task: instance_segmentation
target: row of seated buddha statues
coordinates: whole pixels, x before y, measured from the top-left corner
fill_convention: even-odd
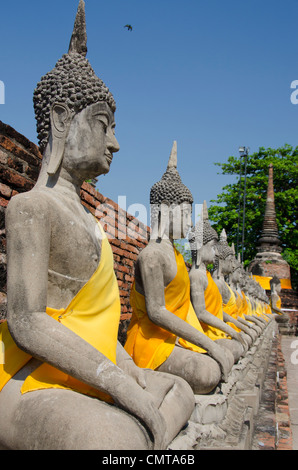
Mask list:
[[[135,280],[131,294],[133,313],[124,348],[118,340],[121,305],[111,246],[100,224],[81,203],[80,188],[84,181],[109,172],[113,156],[120,149],[115,134],[115,101],[110,91],[96,75],[87,59],[85,12],[84,1],[80,1],[69,50],[39,82],[34,94],[34,101],[40,146],[43,156],[39,178],[33,190],[12,197],[6,212],[8,275],[7,279],[8,301],[7,321],[0,325],[0,343],[4,348],[4,359],[0,365],[0,448],[5,449],[41,450],[52,449],[126,449],[166,449],[191,417],[195,403],[195,395],[212,393],[220,381],[226,381],[233,365],[243,355],[265,326],[270,316],[263,299],[227,245],[211,227],[205,208],[201,224],[190,231],[194,263],[189,274],[182,256],[174,247],[174,239],[185,237],[191,226],[192,194],[182,182],[177,169],[177,152],[174,144],[166,173],[151,189],[152,219],[152,235],[148,244],[139,255],[135,268]],[[207,263],[218,261],[213,277],[206,270]],[[225,281],[226,275],[230,280],[230,286]]]
[[[266,326],[267,322],[273,319],[267,297],[258,283],[249,277],[241,263],[236,260],[234,249],[229,247],[224,230],[220,238],[209,222],[207,207],[205,201],[202,215],[196,226],[191,228],[191,211],[193,199],[190,191],[182,182],[177,169],[177,157],[176,142],[174,142],[167,169],[159,182],[153,185],[150,196],[150,201],[152,208],[152,232],[149,243],[141,252],[136,262],[134,283],[131,291],[132,318],[128,328],[125,349],[138,366],[179,376],[188,382],[195,394],[207,394],[212,392],[220,381],[226,379],[232,367],[247,351]],[[189,239],[192,255],[192,265],[189,274],[183,258],[175,247],[174,240],[185,237],[190,228]],[[214,264],[213,276],[207,269],[208,264]],[[231,280],[231,286],[226,282],[229,275]]]

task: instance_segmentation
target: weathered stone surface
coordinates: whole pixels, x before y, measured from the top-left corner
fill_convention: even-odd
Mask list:
[[[257,249],[258,253],[248,266],[248,270],[254,275],[266,277],[272,277],[275,275],[281,279],[290,279],[290,267],[286,261],[281,257],[282,248],[277,226],[274,195],[273,170],[273,165],[269,165],[269,169],[267,193],[266,206],[264,217],[262,233],[257,245]]]

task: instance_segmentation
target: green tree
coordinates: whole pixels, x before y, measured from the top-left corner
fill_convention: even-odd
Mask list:
[[[225,228],[230,245],[233,241],[236,247],[237,242],[238,222],[240,222],[238,244],[239,250],[242,254],[245,266],[255,257],[257,242],[261,234],[265,210],[268,179],[268,164],[273,163],[276,217],[283,250],[282,255],[291,267],[293,283],[297,283],[298,273],[298,234],[297,223],[298,201],[298,149],[286,144],[282,147],[277,149],[266,148],[260,148],[258,152],[247,156],[246,183],[245,223],[244,236],[244,246],[241,247],[244,185],[244,157],[229,156],[227,163],[214,163],[221,168],[221,173],[225,175],[235,175],[236,183],[224,186],[222,192],[208,209],[209,217],[218,233]],[[243,175],[240,182],[239,174]]]
[[[180,239],[174,241],[174,245],[178,251],[182,254],[185,262],[189,265],[193,264],[192,263],[192,258],[191,253],[188,242],[186,239]]]

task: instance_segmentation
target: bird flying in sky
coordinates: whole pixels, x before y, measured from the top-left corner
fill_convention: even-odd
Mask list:
[[[132,27],[130,24],[128,24],[124,26],[125,29],[126,27],[128,31],[132,31],[133,28]]]

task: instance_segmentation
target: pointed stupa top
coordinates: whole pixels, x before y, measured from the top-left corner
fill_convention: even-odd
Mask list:
[[[225,242],[227,242],[227,235],[225,229],[223,228],[221,233],[220,236],[220,241]]]
[[[181,178],[177,169],[177,143],[178,142],[174,141],[171,152],[168,162],[166,171],[163,175],[160,181],[159,181],[152,186],[150,193],[150,204],[160,204],[165,202],[169,204],[182,204],[183,202],[191,204],[193,203],[193,197],[189,189],[182,183]]]
[[[87,40],[86,25],[85,8],[85,4],[84,0],[80,0],[75,20],[74,27],[72,35],[70,42],[68,53],[77,53],[86,58],[87,52]]]
[[[279,237],[278,228],[276,220],[275,201],[274,195],[273,172],[273,165],[270,163],[269,168],[268,182],[267,193],[266,206],[261,237],[258,243],[258,251],[261,252],[271,251],[280,253],[281,249],[279,245],[281,244]]]

